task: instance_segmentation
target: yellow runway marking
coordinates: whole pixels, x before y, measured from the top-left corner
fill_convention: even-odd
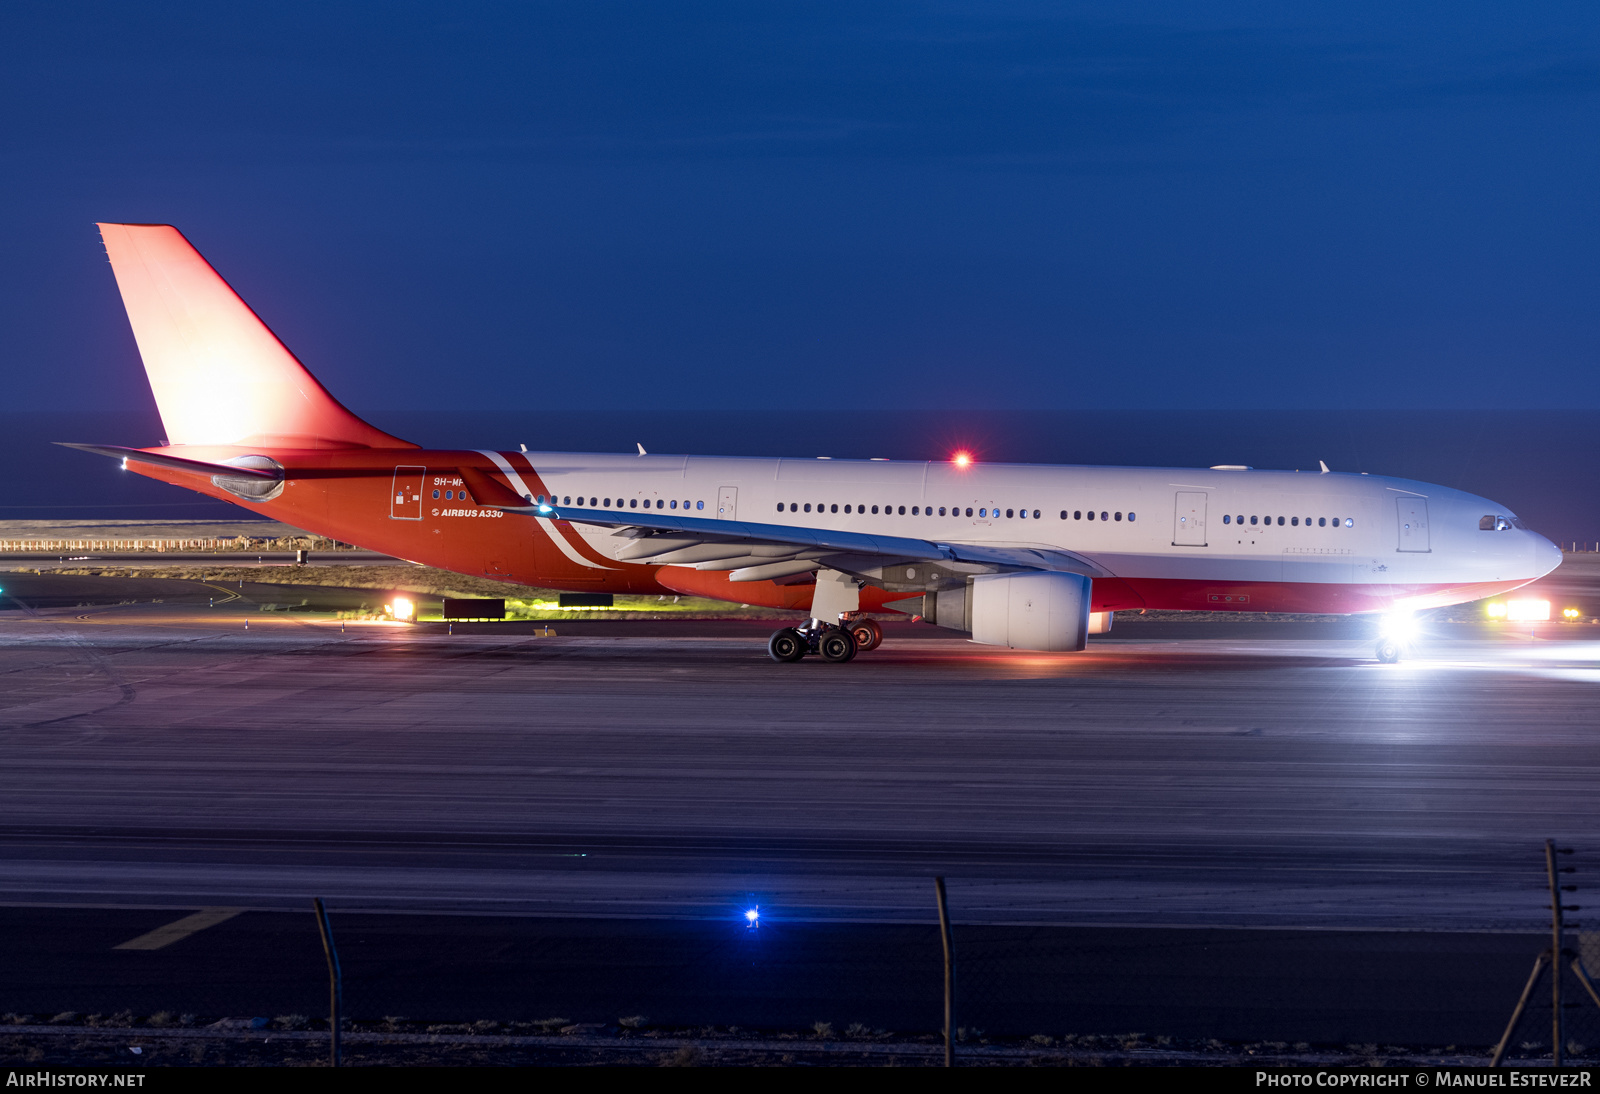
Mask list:
[[[151,951],[166,947],[198,932],[226,921],[240,914],[243,909],[235,908],[206,908],[118,945],[113,949]]]

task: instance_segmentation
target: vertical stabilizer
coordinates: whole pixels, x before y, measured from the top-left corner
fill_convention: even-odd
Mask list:
[[[98,224],[170,444],[175,445],[237,445],[299,448],[360,447],[414,447],[363,422],[335,400],[177,230],[169,225]]]

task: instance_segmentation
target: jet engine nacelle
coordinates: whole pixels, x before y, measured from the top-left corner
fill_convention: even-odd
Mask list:
[[[964,587],[925,595],[923,617],[932,624],[970,632],[975,642],[1036,651],[1080,651],[1086,648],[1090,625],[1091,579],[1078,574],[1033,572],[978,576]]]

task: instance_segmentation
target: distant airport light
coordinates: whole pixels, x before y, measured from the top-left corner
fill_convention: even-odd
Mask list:
[[[1562,614],[1563,618],[1569,620],[1577,620],[1582,615],[1579,609],[1570,607],[1563,609]]]
[[[973,461],[973,457],[969,452],[962,450],[955,453],[952,458],[952,461],[957,467],[964,468],[968,467]]]
[[[758,905],[747,909],[743,914],[749,928],[754,929],[759,927],[760,912]]]
[[[398,621],[412,621],[415,617],[415,604],[408,599],[396,597],[392,605],[392,615]]]
[[[1494,602],[1487,605],[1485,610],[1488,618],[1493,619],[1502,619],[1506,618],[1507,610],[1505,603]]]
[[[1550,604],[1548,600],[1510,600],[1506,606],[1506,617],[1508,621],[1546,621],[1550,619]]]

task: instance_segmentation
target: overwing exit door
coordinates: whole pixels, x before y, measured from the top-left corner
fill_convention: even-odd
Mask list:
[[[737,488],[725,486],[719,490],[717,515],[718,519],[735,520],[736,516]]]
[[[1398,515],[1398,551],[1424,553],[1431,551],[1426,499],[1401,497],[1396,499]]]
[[[1206,492],[1181,491],[1176,493],[1173,539],[1173,545],[1186,546],[1207,546],[1206,524],[1207,502],[1208,496]]]
[[[418,520],[422,519],[422,499],[426,468],[419,466],[400,466],[395,469],[390,496],[391,519]]]

